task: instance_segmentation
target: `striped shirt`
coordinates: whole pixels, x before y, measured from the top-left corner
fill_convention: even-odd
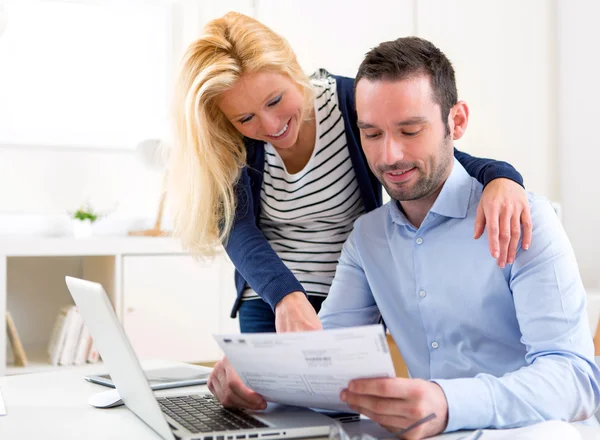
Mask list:
[[[343,244],[351,231],[355,220],[365,212],[362,198],[347,146],[344,123],[338,104],[335,78],[329,77],[312,79],[315,90],[315,118],[317,122],[315,147],[311,157],[305,167],[295,175],[288,173],[280,156],[271,144],[265,144],[265,162],[263,182],[261,190],[261,214],[259,220],[260,228],[274,250],[303,286],[309,296],[326,297],[331,285]],[[257,294],[249,287],[243,293],[243,300],[259,298]]]

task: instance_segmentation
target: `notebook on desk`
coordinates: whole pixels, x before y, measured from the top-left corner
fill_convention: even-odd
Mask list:
[[[245,439],[314,437],[328,435],[331,419],[319,413],[306,409],[270,404],[265,411],[253,412],[242,410],[226,409],[209,393],[163,398],[155,398],[133,349],[115,313],[103,287],[97,283],[66,276],[66,284],[96,344],[98,350],[121,398],[127,407],[164,439],[234,440]]]

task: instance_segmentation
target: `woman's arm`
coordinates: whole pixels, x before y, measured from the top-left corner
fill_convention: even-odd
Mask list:
[[[455,157],[470,175],[475,178],[481,183],[486,186],[495,179],[502,178],[507,178],[517,183],[524,188],[523,179],[521,175],[513,166],[508,163],[491,159],[474,157],[466,153],[460,151],[455,148],[454,153]]]
[[[304,289],[300,283],[278,256],[256,224],[256,215],[254,211],[251,196],[250,180],[245,167],[235,188],[237,200],[235,219],[225,249],[236,268],[242,276],[260,297],[271,306],[276,315],[276,325],[277,331],[306,330],[321,328],[320,321],[305,295]]]
[[[490,251],[500,267],[504,267],[506,263],[512,264],[515,258],[522,230],[522,248],[527,250],[531,244],[532,225],[527,197],[523,184],[522,176],[508,163],[489,159],[477,158],[454,149],[456,159],[460,162],[469,174],[485,186],[478,209],[475,223],[474,238],[479,238],[486,227]]]
[[[236,193],[237,201],[235,218],[225,249],[236,268],[252,288],[274,309],[276,304],[286,295],[295,291],[304,291],[302,286],[272,248],[260,229],[256,225],[256,218],[251,197],[250,179],[245,167],[236,186]]]

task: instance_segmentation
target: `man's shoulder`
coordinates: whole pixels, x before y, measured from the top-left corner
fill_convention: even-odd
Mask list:
[[[560,207],[554,202],[545,197],[538,195],[534,193],[529,192],[527,193],[533,225],[535,228],[536,218],[541,220],[548,218],[556,219],[560,220]]]

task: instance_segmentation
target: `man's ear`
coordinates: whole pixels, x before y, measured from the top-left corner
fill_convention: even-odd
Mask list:
[[[467,105],[464,101],[460,101],[450,109],[449,116],[449,121],[453,140],[457,140],[461,138],[464,134],[466,130],[468,123],[469,110]]]

